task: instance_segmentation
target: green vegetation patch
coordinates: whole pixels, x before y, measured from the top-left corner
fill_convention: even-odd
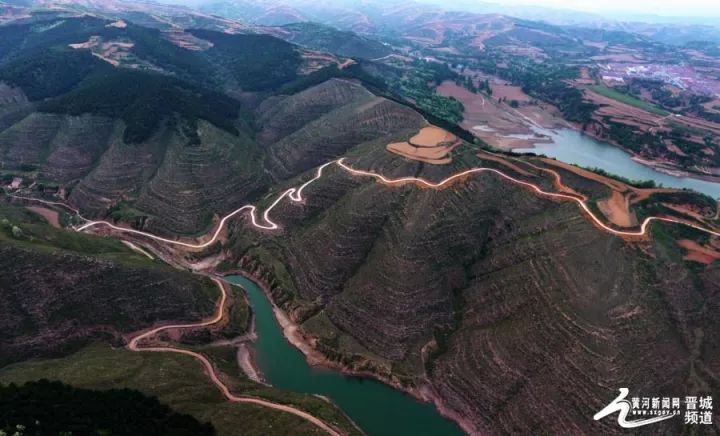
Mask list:
[[[592,91],[598,94],[646,111],[657,115],[666,116],[670,113],[650,103],[646,102],[628,94],[623,93],[603,85],[591,85],[587,87]]]
[[[172,114],[177,113],[193,123],[199,119],[203,119],[231,133],[238,134],[233,122],[239,115],[238,102],[222,94],[204,89],[171,77],[150,73],[126,70],[116,70],[105,74],[101,74],[88,79],[78,88],[66,94],[43,103],[39,107],[39,111],[76,115],[90,113],[112,117],[121,117],[126,124],[124,139],[126,143],[137,143],[148,139],[160,122]]]
[[[257,91],[270,90],[296,78],[298,69],[302,62],[301,56],[292,44],[268,35],[233,35],[202,29],[192,29],[188,31],[195,36],[213,43],[213,48],[206,52],[211,61],[221,65],[244,90],[251,91]]]
[[[204,373],[202,365],[190,356],[168,353],[134,352],[123,349],[114,349],[103,343],[95,343],[74,354],[58,359],[34,360],[0,368],[0,383],[24,383],[31,380],[50,379],[58,380],[79,388],[98,389],[129,388],[156,397],[175,411],[188,414],[203,422],[210,422],[219,435],[281,435],[294,434],[325,435],[322,430],[305,420],[290,414],[255,405],[229,402],[221,394]],[[357,434],[349,420],[333,405],[317,397],[272,389],[245,379],[232,382],[233,390],[242,389],[244,393],[260,396],[286,404],[294,404],[351,434]]]
[[[21,425],[25,434],[48,434],[61,435],[65,434],[110,435],[143,435],[208,436],[215,434],[212,425],[200,422],[190,415],[176,413],[153,397],[149,397],[137,391],[128,389],[115,389],[100,391],[76,388],[56,381],[41,380],[34,382],[28,382],[21,386],[13,384],[6,386],[0,385],[0,433],[14,434]]]
[[[0,69],[0,81],[4,81],[21,88],[30,100],[40,100],[62,94],[71,90],[94,70],[103,68],[102,62],[96,58],[88,51],[65,49],[46,49],[12,59]]]
[[[453,97],[445,97],[435,93],[435,86],[446,80],[455,80],[459,75],[451,70],[447,64],[429,61],[414,61],[412,69],[407,72],[401,79],[390,82],[391,90],[411,100],[420,109],[453,124],[459,124],[464,119],[464,107],[462,103]]]

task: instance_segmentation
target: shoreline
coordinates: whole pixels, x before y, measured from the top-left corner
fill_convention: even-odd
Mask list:
[[[236,269],[222,274],[221,277],[232,275],[240,275],[254,282],[263,292],[273,308],[273,314],[280,327],[287,342],[301,352],[310,367],[333,370],[340,373],[344,376],[364,378],[382,383],[411,397],[417,401],[432,404],[441,416],[453,422],[466,434],[477,434],[477,429],[470,421],[449,408],[442,400],[429,382],[424,378],[421,385],[412,388],[404,386],[397,381],[371,371],[359,371],[330,360],[321,352],[314,347],[310,336],[303,332],[302,328],[287,315],[281,308],[277,306],[272,298],[272,294],[268,286],[261,279],[246,271],[240,269]],[[263,372],[255,365],[254,370],[260,374]],[[254,359],[252,364],[256,365]]]
[[[643,157],[627,149],[614,141],[598,136],[592,132],[584,131],[573,124],[571,129],[587,137],[599,142],[610,145],[622,151],[628,155],[630,159],[637,163],[663,174],[680,179],[685,178],[720,184],[720,175],[715,175],[693,172],[687,169],[675,166],[674,164],[664,161],[651,160]],[[544,141],[545,136],[539,137],[528,146],[520,147],[511,147],[490,145],[502,151],[509,152],[515,152],[520,149],[526,150],[535,149],[537,144],[554,144],[554,141]],[[474,135],[482,140],[480,136],[476,134]]]
[[[720,176],[716,176],[692,172],[684,168],[678,167],[671,163],[662,161],[647,159],[627,149],[615,141],[606,138],[602,138],[593,132],[584,131],[573,124],[573,129],[584,135],[597,141],[611,145],[621,150],[625,153],[630,156],[630,159],[640,164],[650,168],[658,172],[677,178],[687,178],[705,181],[720,184]]]

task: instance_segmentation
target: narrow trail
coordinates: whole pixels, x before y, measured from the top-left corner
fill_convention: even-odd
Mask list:
[[[141,341],[152,337],[165,330],[194,328],[211,326],[220,322],[224,316],[228,296],[224,282],[214,277],[212,279],[221,291],[221,295],[217,310],[212,319],[195,323],[175,324],[158,327],[137,335],[129,341],[128,348],[133,351],[140,352],[169,352],[191,356],[201,363],[212,382],[222,393],[225,398],[232,402],[254,404],[292,414],[307,420],[332,436],[342,436],[339,432],[318,418],[300,409],[294,407],[265,400],[255,397],[234,395],[221,379],[210,361],[203,355],[189,350],[163,346],[150,346],[146,347],[139,345]]]

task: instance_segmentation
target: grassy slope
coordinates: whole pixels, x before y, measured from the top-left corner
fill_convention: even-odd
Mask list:
[[[166,265],[148,258],[133,251],[117,240],[92,236],[62,229],[57,229],[50,226],[38,215],[21,207],[0,203],[0,241],[4,244],[12,245],[21,248],[36,251],[40,253],[58,255],[69,252],[86,255],[91,255],[104,260],[115,261],[127,266],[140,267],[146,267],[170,271],[176,271]],[[15,226],[21,229],[24,234],[21,238],[13,238],[10,226]]]
[[[189,356],[160,353],[136,353],[121,349],[114,349],[105,344],[96,343],[73,355],[58,359],[25,362],[0,369],[0,383],[17,383],[44,378],[58,380],[74,386],[93,389],[128,388],[136,389],[146,394],[157,396],[159,400],[178,412],[191,414],[202,421],[210,421],[221,436],[237,434],[240,429],[243,435],[324,434],[321,430],[304,420],[289,414],[271,410],[259,406],[227,402],[203,372],[201,365]],[[317,405],[325,401],[312,397],[305,397],[308,403]],[[340,416],[336,411],[335,416],[340,420]],[[341,424],[348,425],[346,420]]]
[[[629,95],[620,92],[602,85],[591,85],[587,87],[592,91],[603,96],[616,100],[620,102],[649,112],[658,115],[665,116],[670,113],[650,103],[641,100]]]

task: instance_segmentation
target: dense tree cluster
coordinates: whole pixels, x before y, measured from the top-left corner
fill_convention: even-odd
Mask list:
[[[6,386],[0,385],[0,433],[14,434],[18,429],[22,429],[21,434],[32,435],[54,435],[71,434],[75,436],[86,435],[163,435],[186,436],[209,436],[215,433],[211,423],[201,423],[192,416],[175,412],[154,397],[149,397],[137,391],[126,389],[113,389],[106,391],[97,391],[77,388],[58,382],[41,380],[36,382],[29,382],[21,386],[13,384]]]
[[[174,78],[157,74],[128,70],[118,70],[90,78],[83,85],[68,93],[43,103],[38,107],[41,111],[76,115],[89,113],[122,118],[126,125],[124,140],[129,143],[137,143],[148,139],[161,121],[174,113],[178,114],[193,123],[199,119],[203,119],[235,134],[234,120],[238,117],[239,104],[234,100],[217,92],[206,90]]]

